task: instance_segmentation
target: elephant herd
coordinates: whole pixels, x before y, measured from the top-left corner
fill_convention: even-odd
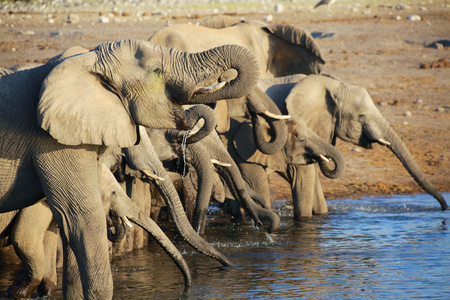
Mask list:
[[[102,44],[91,50],[75,46],[43,65],[32,68],[0,69],[0,247],[12,242],[23,266],[24,276],[7,290],[14,298],[27,298],[37,290],[40,295],[50,296],[55,289],[57,250],[61,249],[63,260],[63,298],[110,299],[114,295],[107,240],[119,241],[132,222],[146,230],[166,251],[182,272],[187,287],[191,285],[191,276],[184,258],[159,227],[156,206],[151,216],[134,204],[120,184],[126,173],[146,178],[163,199],[173,225],[186,242],[199,252],[216,260],[225,267],[233,264],[228,258],[202,238],[206,223],[206,216],[211,199],[228,203],[231,219],[237,222],[248,215],[257,226],[265,226],[268,233],[277,230],[281,219],[271,208],[268,173],[275,171],[291,185],[295,220],[328,212],[318,172],[330,178],[337,178],[344,170],[345,158],[334,146],[337,138],[368,149],[377,142],[392,151],[419,185],[438,201],[443,210],[448,209],[445,199],[423,173],[404,144],[375,106],[366,89],[346,83],[333,75],[321,73],[325,61],[318,45],[306,31],[292,25],[271,25],[255,21],[242,21],[231,17],[219,16],[205,21],[198,26],[185,24],[169,26],[153,34],[148,41],[127,40]]]

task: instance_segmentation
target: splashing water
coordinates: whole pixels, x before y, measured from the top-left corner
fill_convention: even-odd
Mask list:
[[[268,240],[270,244],[274,243],[274,241],[272,236],[273,235],[267,232],[265,232],[267,240]]]

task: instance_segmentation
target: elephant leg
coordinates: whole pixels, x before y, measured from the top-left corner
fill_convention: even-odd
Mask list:
[[[36,168],[49,205],[60,230],[63,241],[74,252],[82,284],[82,291],[75,290],[77,286],[63,285],[66,298],[72,294],[78,294],[82,292],[84,299],[112,299],[113,285],[109,259],[109,253],[107,237],[107,226],[102,203],[100,187],[101,162],[98,158],[98,148],[91,146],[79,146],[71,148],[61,146],[52,140],[47,140],[45,146],[50,147],[51,151],[44,150],[36,155]],[[67,264],[64,264],[63,272],[64,274],[63,283],[70,283],[66,279],[69,271]]]
[[[270,208],[271,206],[270,194],[270,190],[268,178],[264,169],[261,165],[256,164],[240,163],[238,166],[243,178],[247,183],[251,189],[252,189],[261,196],[265,199],[265,203],[264,207]]]
[[[63,286],[70,286],[73,290],[69,293],[67,289],[63,288],[63,298],[70,300],[82,299],[84,298],[82,293],[83,289],[76,257],[74,253],[71,248],[65,240],[63,237],[62,242],[64,266]]]
[[[44,251],[46,260],[45,263],[45,273],[41,283],[38,288],[38,293],[40,297],[51,297],[56,289],[57,281],[57,265],[56,267],[57,261],[58,236],[58,232],[55,220],[53,220],[47,230],[44,237]]]
[[[319,176],[318,165],[314,163],[315,169],[315,175],[314,190],[313,211],[315,215],[324,215],[328,214],[328,210],[323,191],[320,181]]]
[[[312,163],[311,165],[289,165],[288,168],[289,180],[291,185],[292,191],[293,202],[294,210],[294,219],[299,220],[303,218],[308,218],[312,217],[313,211],[313,204],[315,188],[315,167]]]
[[[53,218],[51,211],[45,202],[40,201],[34,205],[21,210],[18,215],[11,234],[11,239],[17,254],[21,260],[23,269],[25,273],[23,277],[20,281],[9,288],[8,292],[16,298],[29,298],[42,281],[46,271],[46,261],[53,258],[45,256],[44,245],[44,237]]]

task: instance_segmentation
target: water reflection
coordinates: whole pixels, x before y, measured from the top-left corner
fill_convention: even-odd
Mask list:
[[[200,255],[179,239],[170,228],[165,228],[186,259],[192,273],[193,285],[189,291],[183,292],[183,278],[180,272],[155,242],[146,249],[134,252],[119,260],[112,263],[115,289],[114,299],[285,299],[301,298],[316,299],[334,299],[389,298],[401,299],[420,298],[446,299],[450,293],[448,279],[450,264],[449,212],[441,212],[438,206],[426,195],[392,197],[383,199],[343,200],[329,202],[329,216],[317,217],[309,221],[295,222],[288,215],[290,210],[281,210],[283,216],[280,230],[268,237],[263,231],[254,229],[251,225],[231,226],[227,220],[217,217],[209,218],[205,238],[229,257],[235,265],[229,268],[222,267],[215,261]],[[0,281],[0,289],[4,290],[4,281]],[[0,271],[0,277],[7,273]],[[449,199],[449,193],[443,196]]]

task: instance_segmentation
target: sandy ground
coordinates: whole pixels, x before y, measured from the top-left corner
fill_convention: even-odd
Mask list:
[[[295,24],[309,31],[316,39],[326,58],[325,72],[331,73],[350,83],[366,87],[382,113],[403,139],[420,167],[441,192],[450,192],[450,73],[448,61],[450,54],[448,46],[450,35],[450,1],[436,1],[410,2],[401,6],[374,4],[381,1],[360,1],[360,5],[356,6],[336,3],[332,8],[332,14],[328,15],[325,7],[314,10],[309,7],[284,5],[284,12],[276,12],[271,8],[265,12],[237,12],[239,17],[262,20],[271,17],[273,23]],[[131,9],[110,13],[113,9],[106,7],[88,11],[67,9],[63,12],[42,13],[0,11],[0,67],[9,67],[25,63],[42,63],[74,44],[92,48],[103,42],[127,39],[148,39],[153,32],[169,24],[190,22],[195,23],[210,16],[205,10],[198,14],[168,14],[154,13],[150,10],[138,12]],[[410,194],[423,192],[389,150],[376,144],[372,150],[361,149],[342,141],[338,141],[338,147],[347,159],[347,168],[343,176],[335,180],[323,178],[322,183],[327,199],[351,198],[375,195]],[[289,186],[274,174],[271,178],[274,199],[291,199]],[[428,47],[432,42],[446,40],[442,47]],[[421,21],[407,20],[411,15],[420,15]],[[101,15],[108,17],[109,22],[98,22]],[[72,22],[67,22],[69,14]]]

